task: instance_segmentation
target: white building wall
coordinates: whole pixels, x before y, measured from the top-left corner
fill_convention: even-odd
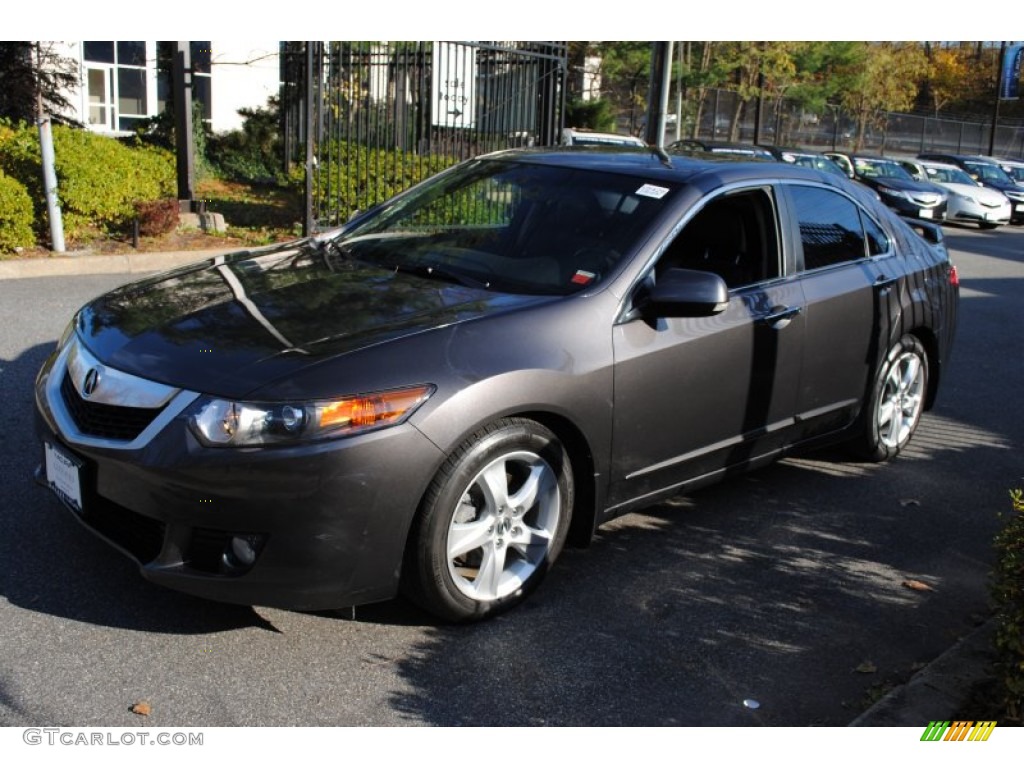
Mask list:
[[[269,97],[279,93],[279,41],[251,42],[225,42],[211,41],[212,56],[211,69],[212,104],[211,125],[213,132],[219,133],[240,129],[244,120],[236,110],[243,108],[265,107]]]

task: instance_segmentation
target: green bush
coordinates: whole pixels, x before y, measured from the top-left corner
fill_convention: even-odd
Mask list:
[[[66,238],[71,241],[85,238],[96,232],[110,234],[126,232],[138,202],[174,197],[176,187],[176,173],[173,155],[165,150],[133,141],[126,143],[78,129],[54,125],[53,134],[58,191]],[[45,226],[45,202],[42,190],[38,133],[34,126],[19,125],[0,135],[0,168],[21,182],[27,189],[35,205],[37,226]]]
[[[995,603],[997,624],[995,639],[997,654],[997,670],[1005,696],[1004,704],[1008,716],[1018,721],[1024,716],[1024,491],[1019,489],[1011,492],[1014,512],[995,539],[996,561],[992,584],[992,595]]]
[[[457,158],[441,154],[422,155],[400,150],[370,148],[350,142],[338,141],[320,149],[319,166],[315,179],[323,204],[327,209],[340,211],[341,222],[356,211],[366,210],[457,162]],[[298,168],[292,173],[291,183],[304,184],[303,169]]]
[[[32,228],[33,222],[33,207],[31,198],[23,185],[15,179],[9,177],[0,172],[0,252],[8,252],[20,247],[34,246],[35,240]]]

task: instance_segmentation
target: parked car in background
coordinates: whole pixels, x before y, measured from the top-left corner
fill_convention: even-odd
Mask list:
[[[940,221],[945,218],[949,194],[942,188],[929,182],[916,180],[895,160],[876,156],[827,152],[826,156],[852,171],[852,178],[874,190],[885,204],[902,215],[913,218]]]
[[[1024,161],[1015,160],[1003,158],[994,158],[994,160],[999,166],[1014,182],[1020,186],[1024,186]]]
[[[812,168],[836,175],[846,177],[847,175],[835,162],[824,154],[796,148],[780,147],[769,145],[759,145],[772,154],[775,159],[804,167]]]
[[[646,143],[640,138],[626,134],[604,133],[567,128],[563,130],[562,144],[568,146],[622,146],[647,147]]]
[[[956,325],[959,281],[934,223],[909,224],[843,180],[789,164],[715,161],[621,148],[506,150],[459,164],[351,220],[341,229],[287,244],[222,256],[123,286],[81,307],[39,372],[35,389],[42,462],[37,475],[85,526],[136,560],[143,576],[160,585],[227,602],[320,610],[388,599],[400,590],[428,611],[453,622],[478,619],[519,603],[538,585],[567,542],[586,543],[598,526],[614,517],[814,444],[844,443],[868,461],[893,458],[907,445],[943,379]]]
[[[696,154],[727,155],[747,159],[774,160],[772,153],[759,146],[734,142],[690,139],[684,139],[671,143],[666,147],[666,151],[671,154]]]
[[[947,189],[950,195],[947,207],[946,221],[966,223],[976,223],[981,229],[992,229],[1010,222],[1012,210],[1012,203],[1002,192],[982,186],[971,178],[965,171],[955,165],[923,160],[900,160],[901,165],[918,180],[930,181]]]
[[[981,156],[976,156],[928,152],[917,155],[919,159],[946,163],[958,166],[980,184],[1003,193],[1013,203],[1013,211],[1010,222],[1015,224],[1024,222],[1024,190],[1013,181],[1002,168],[994,162]]]

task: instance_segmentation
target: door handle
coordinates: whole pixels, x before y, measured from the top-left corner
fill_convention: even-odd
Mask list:
[[[880,289],[889,287],[897,281],[898,277],[889,277],[881,273],[876,279],[874,283],[875,287]]]
[[[765,324],[778,328],[785,327],[791,319],[802,313],[802,307],[784,307],[778,306],[772,308],[768,314],[760,318],[759,321]]]

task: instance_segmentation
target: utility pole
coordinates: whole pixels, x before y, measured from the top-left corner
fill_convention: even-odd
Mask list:
[[[175,113],[175,124],[177,183],[177,193],[180,213],[192,213],[195,196],[195,187],[192,100],[192,77],[189,41],[177,41],[173,56],[172,71],[173,100]]]
[[[57,195],[57,181],[55,169],[55,158],[52,137],[52,128],[49,116],[44,115],[41,83],[42,67],[40,44],[37,40],[35,45],[36,59],[35,85],[37,106],[37,120],[40,142],[43,185],[50,225],[52,251],[60,253],[65,252],[65,246],[62,216]]]
[[[651,43],[651,70],[647,117],[645,133],[645,141],[650,145],[662,146],[664,137],[669,94],[671,82],[672,42],[656,41]]]
[[[1002,95],[1003,85],[1003,60],[1005,55],[1006,45],[1006,41],[1002,41],[998,58],[996,65],[997,69],[996,88],[993,117],[990,132],[988,148],[988,156],[994,155],[996,131],[999,115],[999,108]]]

